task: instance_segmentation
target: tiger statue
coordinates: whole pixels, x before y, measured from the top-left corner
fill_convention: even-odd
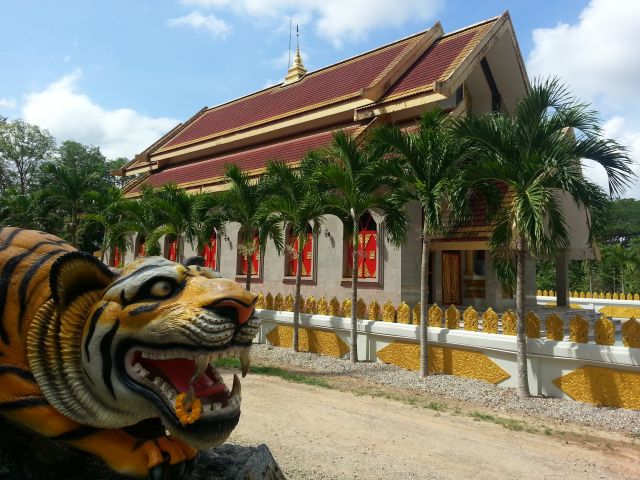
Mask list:
[[[156,479],[179,478],[194,468],[198,450],[222,444],[240,420],[241,384],[236,374],[230,391],[212,362],[225,357],[239,357],[243,378],[249,367],[249,349],[260,323],[253,313],[257,296],[194,262],[175,263],[160,257],[141,257],[116,272],[91,255],[79,251],[52,234],[8,227],[0,228],[0,415],[7,421],[38,434],[95,455],[115,471],[130,476]]]

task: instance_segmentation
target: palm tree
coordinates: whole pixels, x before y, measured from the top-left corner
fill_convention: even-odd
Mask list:
[[[283,223],[291,228],[291,237],[296,239],[297,247],[296,255],[298,260],[296,269],[293,329],[293,350],[298,352],[299,342],[300,289],[302,274],[302,252],[308,240],[308,232],[310,224],[313,224],[313,232],[317,233],[324,212],[312,175],[307,162],[303,162],[301,169],[295,170],[289,167],[283,162],[269,162],[262,180],[265,198],[261,206],[261,216],[266,217],[271,216],[279,223]]]
[[[575,100],[556,78],[536,82],[525,97],[518,102],[513,117],[498,113],[460,119],[456,129],[457,134],[470,142],[470,152],[478,160],[466,170],[468,179],[506,185],[511,196],[505,198],[494,219],[494,226],[488,242],[495,257],[502,259],[516,257],[517,350],[519,394],[523,397],[530,396],[526,362],[525,305],[524,277],[527,251],[534,256],[551,256],[568,247],[568,235],[560,195],[564,194],[573,199],[579,208],[601,210],[608,199],[601,189],[582,175],[580,159],[589,159],[602,165],[608,177],[610,194],[620,194],[633,175],[629,165],[631,161],[624,148],[614,141],[602,138],[597,115],[586,106]]]
[[[114,187],[110,187],[101,191],[92,191],[87,194],[87,198],[88,202],[87,209],[89,213],[84,214],[82,218],[81,224],[97,223],[103,228],[103,239],[101,249],[101,260],[104,261],[106,252],[118,247],[121,254],[125,252],[128,246],[128,236],[122,234],[121,225],[124,219],[125,213],[122,208],[125,200],[120,189]]]
[[[252,257],[257,251],[263,256],[267,241],[271,237],[279,254],[283,248],[282,234],[277,218],[270,216],[265,217],[260,207],[263,200],[260,183],[251,181],[248,175],[235,165],[227,165],[225,175],[229,188],[221,194],[220,199],[219,213],[220,217],[227,221],[239,223],[243,238],[242,242],[238,245],[238,251],[247,258],[246,280],[245,288],[250,291],[253,266]]]
[[[351,263],[352,284],[351,313],[351,363],[358,362],[357,342],[357,315],[358,255],[360,219],[367,211],[374,209],[383,215],[385,224],[384,232],[389,241],[395,245],[400,245],[404,240],[408,226],[404,202],[390,194],[389,184],[380,177],[381,166],[386,162],[376,149],[368,145],[360,146],[357,140],[343,131],[339,131],[334,134],[331,145],[325,149],[309,153],[309,161],[314,170],[314,175],[322,192],[322,201],[326,213],[335,215],[342,220],[346,232],[351,232],[350,237],[353,249]]]
[[[70,243],[78,247],[78,230],[81,214],[85,211],[88,200],[87,194],[98,187],[100,179],[99,173],[88,165],[82,164],[73,165],[67,162],[51,162],[43,165],[43,178],[47,179],[43,190],[48,201],[55,203],[67,216],[67,227]]]
[[[428,340],[427,335],[428,321],[427,314],[429,285],[428,268],[431,241],[437,235],[444,233],[446,229],[467,212],[467,191],[456,180],[464,167],[464,147],[462,142],[452,134],[447,114],[439,108],[424,113],[420,120],[417,130],[405,132],[397,126],[384,126],[375,131],[375,141],[385,147],[390,157],[396,161],[385,166],[389,175],[394,176],[399,182],[401,188],[395,192],[407,201],[418,201],[422,208],[423,223],[422,232],[421,280],[420,292],[421,318],[420,340],[421,346],[420,369],[422,376],[428,376]]]
[[[222,197],[221,193],[198,193],[193,195],[192,216],[194,222],[197,247],[198,253],[202,252],[207,244],[210,240],[213,230],[219,235],[225,234],[225,222],[220,208]]]

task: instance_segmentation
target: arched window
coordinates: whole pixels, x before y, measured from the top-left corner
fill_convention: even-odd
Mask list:
[[[210,237],[208,243],[204,247],[202,253],[203,258],[204,256],[204,266],[210,268],[214,270],[218,270],[218,241],[217,232],[213,230]]]
[[[373,279],[377,278],[377,258],[378,254],[377,231],[377,224],[369,212],[365,212],[360,218],[359,224],[358,247],[358,278],[369,278]],[[352,275],[352,264],[353,244],[349,239],[346,261],[347,266],[346,270],[349,277]]]
[[[137,257],[142,256],[142,257],[146,256],[145,240],[145,236],[139,233],[136,237],[135,252],[135,256]]]
[[[287,253],[286,276],[296,276],[299,263],[302,263],[302,268],[301,277],[312,277],[313,259],[313,233],[311,225],[307,225],[307,239],[305,244],[301,253],[303,262],[299,262],[298,255],[298,238],[292,235],[292,226],[287,227]]]
[[[245,232],[241,230],[238,235],[238,266],[237,273],[246,276],[250,257],[252,268],[252,275],[259,275],[259,269],[260,251],[257,231],[253,233],[253,240],[252,245],[249,250],[245,249],[244,242],[245,244]]]

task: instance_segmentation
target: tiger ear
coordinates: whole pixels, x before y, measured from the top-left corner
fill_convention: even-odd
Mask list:
[[[102,290],[113,282],[116,276],[104,263],[88,253],[79,251],[74,251],[63,255],[56,260],[52,266],[50,273],[50,287],[54,302],[60,310],[64,310],[80,295],[93,290]]]

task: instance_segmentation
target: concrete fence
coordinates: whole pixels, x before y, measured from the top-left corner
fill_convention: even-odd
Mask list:
[[[568,398],[600,405],[640,409],[640,324],[635,320],[626,323],[624,345],[615,345],[613,326],[610,320],[602,318],[593,326],[594,334],[590,336],[589,323],[570,320],[567,334],[564,320],[551,314],[542,325],[538,316],[531,312],[527,317],[529,382],[532,394]],[[481,316],[471,308],[461,312],[453,307],[444,311],[433,305],[429,312],[430,372],[443,373],[478,379],[504,387],[517,387],[516,339],[514,335],[515,317],[509,310],[500,317],[490,309]],[[419,370],[419,327],[408,322],[400,323],[392,321],[358,320],[358,348],[360,360],[385,362],[413,370]],[[349,352],[351,319],[339,315],[304,313],[300,316],[300,350],[347,358]],[[291,348],[293,312],[265,308],[262,303],[256,313],[262,320],[258,341]],[[398,309],[394,308],[394,320],[399,318]],[[388,306],[387,315],[392,313]]]

